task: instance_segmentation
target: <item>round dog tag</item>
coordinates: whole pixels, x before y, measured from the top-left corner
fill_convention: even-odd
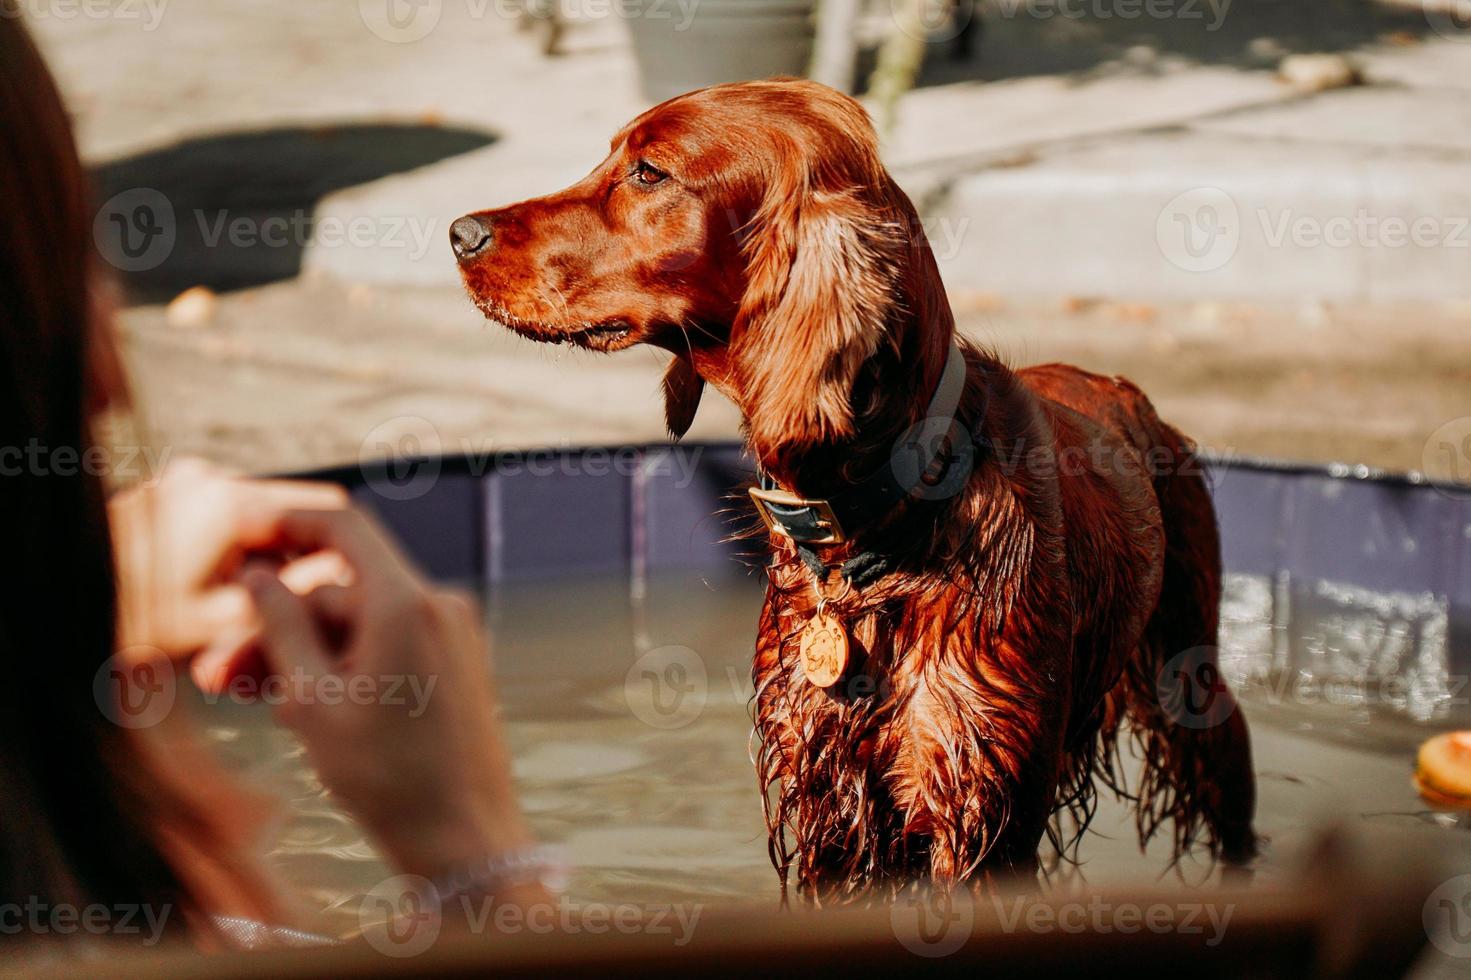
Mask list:
[[[842,676],[847,666],[849,651],[849,643],[846,631],[841,621],[824,610],[820,609],[804,627],[799,643],[802,666],[806,677],[810,683],[822,688],[830,687]]]

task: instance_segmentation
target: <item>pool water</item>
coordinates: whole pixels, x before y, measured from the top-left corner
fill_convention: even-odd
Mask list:
[[[749,757],[750,654],[761,595],[756,577],[702,577],[691,573],[632,584],[621,577],[496,588],[486,604],[520,799],[539,837],[564,849],[574,869],[569,891],[573,900],[608,902],[778,902],[778,880],[768,862],[757,787]],[[1252,730],[1259,781],[1258,830],[1269,838],[1256,877],[1267,881],[1291,869],[1314,829],[1336,819],[1419,829],[1471,871],[1471,836],[1455,817],[1430,811],[1412,791],[1410,776],[1417,743],[1455,719],[1459,704],[1440,699],[1430,708],[1349,685],[1335,686],[1323,656],[1361,663],[1344,637],[1363,633],[1362,623],[1345,633],[1341,609],[1284,623],[1261,606],[1261,582],[1235,576],[1228,580],[1222,662],[1241,695]],[[389,875],[356,825],[331,804],[290,736],[273,725],[268,709],[220,703],[202,707],[213,739],[230,765],[285,798],[287,810],[270,858],[321,914],[320,928],[342,933],[355,930],[360,897]],[[1139,854],[1129,814],[1107,799],[1080,850],[1087,883],[1204,881],[1210,869],[1188,861],[1172,873],[1167,845]],[[1282,659],[1282,649],[1312,651],[1318,660]],[[1423,658],[1408,657],[1401,666],[1407,673],[1424,667]],[[1397,636],[1388,619],[1378,632]]]

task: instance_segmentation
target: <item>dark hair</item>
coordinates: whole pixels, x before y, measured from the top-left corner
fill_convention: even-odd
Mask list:
[[[0,335],[0,451],[7,451],[0,480],[0,553],[12,568],[0,593],[0,642],[7,676],[0,685],[0,902],[170,906],[169,927],[182,928],[194,904],[153,835],[150,811],[163,804],[148,797],[140,750],[128,731],[110,722],[94,697],[94,679],[114,652],[116,593],[103,486],[84,466],[26,467],[28,447],[81,454],[91,448],[89,375],[98,355],[90,304],[96,282],[88,188],[58,91],[9,0],[0,0]]]

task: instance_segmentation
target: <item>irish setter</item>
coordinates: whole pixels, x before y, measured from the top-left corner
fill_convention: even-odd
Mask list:
[[[747,443],[763,474],[772,559],[753,666],[758,757],[773,863],[812,900],[840,900],[895,889],[910,879],[981,882],[998,873],[1037,873],[1044,834],[1064,856],[1095,812],[1094,778],[1136,801],[1141,842],[1171,821],[1176,855],[1196,842],[1234,863],[1253,855],[1254,782],[1247,727],[1228,690],[1214,680],[1209,715],[1183,716],[1168,694],[1177,676],[1213,681],[1220,575],[1219,541],[1211,500],[1189,441],[1161,420],[1134,384],[1057,364],[1016,370],[960,338],[916,210],[881,164],[873,128],[858,102],[812,82],[776,80],[717,86],[678,97],[646,112],[613,137],[610,155],[582,181],[554,195],[457,219],[450,234],[468,292],[483,313],[526,337],[606,352],[649,343],[674,353],[663,382],[668,427],[676,437],[687,431],[707,382],[742,410]],[[1143,775],[1125,779],[1119,731],[1131,731]],[[887,476],[907,467],[922,478]]]

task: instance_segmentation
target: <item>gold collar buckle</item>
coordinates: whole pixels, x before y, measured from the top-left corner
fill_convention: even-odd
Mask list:
[[[770,531],[802,544],[817,545],[839,544],[845,542],[847,538],[836,515],[827,500],[803,498],[785,490],[753,487],[748,491],[762,520]],[[825,536],[799,540],[782,521],[781,517],[769,509],[773,506],[789,509],[805,509],[815,512],[817,519],[813,523]]]

